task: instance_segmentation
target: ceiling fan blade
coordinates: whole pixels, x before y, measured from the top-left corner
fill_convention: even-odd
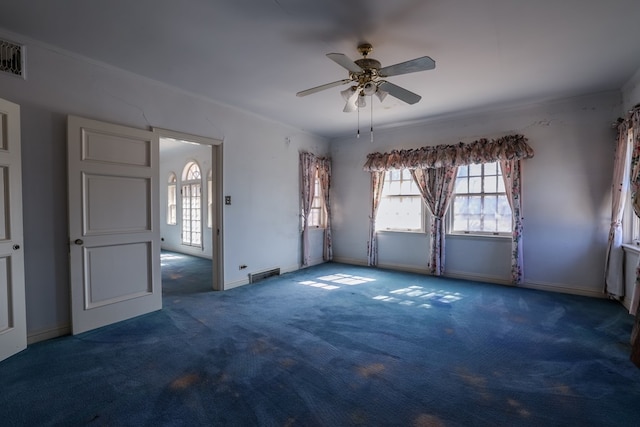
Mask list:
[[[427,56],[422,57],[411,60],[382,68],[377,73],[382,77],[386,77],[410,73],[434,69],[435,67],[435,61],[431,58]]]
[[[340,53],[330,53],[326,55],[326,56],[335,62],[351,72],[360,73],[364,71],[364,70],[349,58],[345,55]]]
[[[351,82],[351,80],[349,79],[345,79],[341,80],[311,88],[306,90],[301,91],[296,94],[296,96],[301,97],[315,93],[324,90],[341,85]]]
[[[420,101],[421,96],[414,93],[394,84],[390,83],[386,81],[384,81],[379,84],[379,88],[387,92],[392,96],[401,100],[409,104],[414,104]]]

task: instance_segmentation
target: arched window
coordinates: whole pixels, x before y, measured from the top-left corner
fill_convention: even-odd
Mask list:
[[[177,225],[177,197],[176,193],[177,189],[177,179],[175,173],[171,172],[169,175],[167,189],[167,216],[166,220],[168,225]]]
[[[202,241],[202,179],[200,169],[196,162],[188,162],[183,171],[182,194],[182,243],[186,245],[202,247]]]

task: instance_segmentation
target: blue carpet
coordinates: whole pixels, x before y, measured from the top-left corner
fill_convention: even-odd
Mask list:
[[[330,263],[223,292],[211,292],[211,261],[165,254],[163,272],[164,310],[72,337],[64,337],[39,343],[0,364],[0,424],[7,426],[203,426],[640,426],[640,371],[629,360],[629,337],[633,321],[620,304],[610,301]]]

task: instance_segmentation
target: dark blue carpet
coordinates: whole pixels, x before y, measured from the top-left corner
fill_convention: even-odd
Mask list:
[[[612,426],[640,426],[640,371],[629,360],[629,338],[633,320],[620,304],[610,301],[329,263],[220,293],[211,291],[211,261],[194,258],[164,256],[164,310],[84,334],[39,343],[0,364],[0,424],[7,426],[87,425],[106,426]]]

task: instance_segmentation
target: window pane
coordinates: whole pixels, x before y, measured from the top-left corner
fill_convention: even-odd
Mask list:
[[[469,180],[469,193],[481,193],[482,191],[482,177],[470,177]]]
[[[460,174],[461,170],[465,173],[463,167],[459,168],[455,188],[456,193],[454,198],[450,221],[452,232],[482,232],[493,233],[497,232],[506,233],[511,232],[511,210],[506,197],[503,180],[498,162],[481,165],[468,165],[470,178],[466,178]]]
[[[495,193],[497,190],[497,185],[498,179],[499,177],[502,182],[502,177],[492,176],[485,176],[484,181],[484,192]]]
[[[457,177],[464,177],[468,176],[468,166],[466,165],[462,166],[459,166],[458,169],[457,173]]]
[[[469,168],[469,175],[472,176],[481,176],[482,174],[482,164],[472,164],[468,166]]]
[[[465,178],[458,178],[460,179],[456,179],[455,188],[455,192],[458,193],[468,193],[469,191],[468,180]]]
[[[495,161],[494,163],[490,163],[484,164],[484,171],[485,175],[496,175],[497,173],[497,164]]]
[[[406,197],[388,197],[381,200],[376,219],[376,229],[381,230],[414,230],[412,231],[422,230],[422,201],[420,197],[416,196],[410,196]]]
[[[487,216],[495,216],[497,211],[497,196],[485,196],[484,201],[483,213]]]

